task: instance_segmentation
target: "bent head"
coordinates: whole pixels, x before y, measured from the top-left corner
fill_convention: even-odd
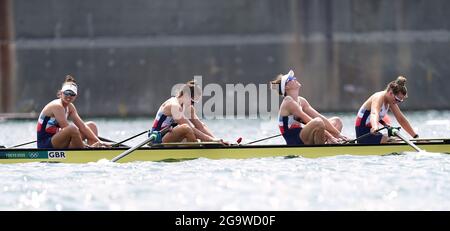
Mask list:
[[[283,75],[281,74],[277,76],[275,80],[271,81],[271,88],[278,91],[278,94],[282,96],[286,96],[288,91],[298,91],[302,85],[299,83],[294,75],[294,73],[291,69],[287,74]]]
[[[386,89],[386,93],[387,92],[389,96],[389,100],[391,103],[398,104],[404,101],[407,97],[406,78],[400,75],[397,79],[389,83]]]
[[[67,75],[65,80],[60,90],[58,91],[57,96],[63,100],[63,102],[67,103],[71,103],[74,102],[77,96],[78,87],[76,83],[75,78],[71,75]]]
[[[187,82],[180,90],[177,95],[177,98],[180,98],[184,105],[192,105],[200,101],[202,95],[202,91],[200,87],[197,85],[196,84],[194,80],[190,80],[192,81]]]

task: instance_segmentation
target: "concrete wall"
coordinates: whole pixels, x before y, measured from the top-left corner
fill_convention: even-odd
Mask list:
[[[15,93],[14,95],[14,63],[13,28],[12,15],[10,10],[12,5],[11,0],[0,0],[0,112],[4,112],[11,111],[13,107]]]
[[[271,0],[232,0],[222,1],[200,0],[134,0],[122,1],[114,0],[80,1],[58,0],[42,0],[35,2],[15,0],[12,7],[15,36],[14,82],[16,90],[14,108],[17,112],[40,111],[45,104],[53,98],[66,74],[74,74],[80,84],[80,96],[75,104],[82,115],[153,115],[162,101],[169,96],[171,87],[176,83],[184,82],[196,75],[202,75],[204,83],[266,83],[278,74],[293,68],[303,85],[302,93],[318,109],[326,111],[357,110],[362,103],[372,92],[383,89],[387,83],[401,74],[408,77],[409,99],[401,107],[407,109],[450,109],[449,79],[450,23],[448,16],[450,1],[442,0]]]

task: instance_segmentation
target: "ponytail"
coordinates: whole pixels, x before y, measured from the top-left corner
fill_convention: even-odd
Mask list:
[[[68,76],[67,74],[61,88],[65,86],[63,85],[70,84],[71,84],[75,86],[75,87],[79,87],[78,86],[76,83],[75,77],[72,75],[68,74]],[[58,90],[56,95],[59,99],[61,96],[61,90]]]
[[[396,95],[400,93],[404,94],[402,95],[407,95],[407,90],[406,85],[407,79],[403,76],[397,76],[399,77],[395,80],[390,82],[387,87],[386,90],[392,90],[395,96]]]
[[[282,95],[281,90],[281,80],[283,75],[281,74],[279,74],[274,80],[270,81],[270,83],[271,89],[277,91],[278,94],[281,95]]]
[[[190,95],[191,98],[193,98],[202,94],[202,91],[200,87],[196,84],[195,80],[191,80],[184,84],[183,87],[178,91],[177,96],[178,97],[182,97],[185,93]]]

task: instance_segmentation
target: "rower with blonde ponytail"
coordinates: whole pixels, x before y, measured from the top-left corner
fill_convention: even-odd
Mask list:
[[[216,138],[205,124],[200,120],[195,111],[194,104],[199,102],[202,96],[202,90],[193,79],[182,86],[174,98],[173,97],[167,100],[160,106],[153,122],[152,128],[149,134],[160,131],[169,126],[173,127],[158,140],[154,141],[157,143],[178,142],[216,141],[221,142],[225,144],[229,144],[221,139]]]
[[[280,74],[274,80],[270,82],[273,90],[277,91],[279,95],[283,97],[283,100],[280,106],[278,115],[279,127],[280,132],[285,140],[287,145],[312,145],[328,143],[337,143],[348,140],[348,138],[341,134],[342,126],[342,120],[338,117],[327,118],[312,107],[308,101],[300,95],[301,84],[294,75],[294,71],[290,70],[287,74]]]

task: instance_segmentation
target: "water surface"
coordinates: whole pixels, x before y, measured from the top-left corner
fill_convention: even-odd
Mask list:
[[[355,156],[347,155],[314,159],[300,158],[286,159],[281,157],[238,160],[231,159],[213,160],[204,158],[176,163],[142,162],[119,164],[102,160],[94,163],[82,164],[50,164],[46,163],[4,164],[0,165],[2,201],[0,199],[0,210],[450,210],[450,155],[434,153],[411,153],[395,156]],[[206,122],[217,135],[233,142],[240,136],[244,143],[277,134],[277,121],[247,120],[213,120]],[[405,112],[421,137],[449,137],[450,125],[450,111]],[[121,140],[148,129],[151,124],[151,119],[95,119],[99,126],[101,135],[114,140]],[[0,137],[1,145],[9,146],[34,140],[36,121],[0,121]],[[354,114],[338,113],[344,119],[344,134],[354,138]],[[275,137],[260,144],[278,144],[284,141]],[[142,136],[130,142],[130,146],[141,142],[146,136]]]

